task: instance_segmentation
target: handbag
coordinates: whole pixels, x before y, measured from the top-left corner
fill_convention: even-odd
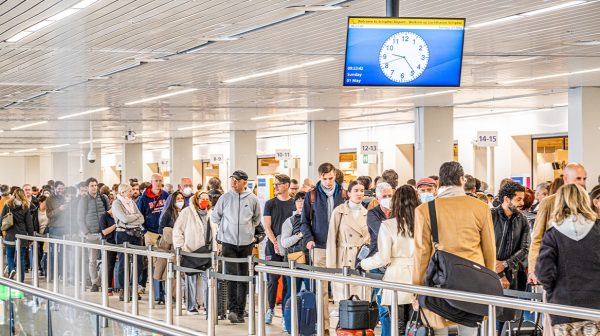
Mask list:
[[[426,273],[425,286],[491,295],[503,296],[503,291],[498,275],[484,266],[467,259],[439,249],[439,239],[435,204],[435,200],[428,203],[431,226],[432,241],[436,251],[431,258]],[[453,322],[467,326],[476,327],[488,313],[487,305],[422,296],[419,299],[420,304],[431,311]]]
[[[14,224],[13,215],[11,211],[9,206],[7,205],[6,207],[8,211],[2,218],[2,224],[0,230],[5,231],[11,228]]]
[[[201,258],[189,256],[182,255],[180,264],[182,267],[200,270],[204,271],[211,267],[212,262],[212,258]],[[211,225],[207,221],[207,228],[205,236],[205,245],[192,252],[204,254],[212,252],[212,240]],[[186,274],[189,275],[194,275],[197,273]]]
[[[418,311],[413,311],[407,325],[405,336],[434,336],[434,330],[430,326],[425,315],[426,314],[422,314],[422,309],[419,307]],[[425,323],[422,322],[421,315],[425,321]]]
[[[371,301],[370,301],[368,310],[369,312],[369,329],[375,329],[379,321],[379,307],[377,303],[376,298],[375,291],[372,291]]]
[[[291,261],[295,261],[296,263],[305,264],[306,264],[306,255],[304,251],[298,251],[296,252],[288,253],[287,256],[287,260]]]

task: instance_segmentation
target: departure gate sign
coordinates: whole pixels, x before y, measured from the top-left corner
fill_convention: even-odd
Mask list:
[[[460,80],[463,50],[465,19],[425,18],[358,17],[350,17],[348,22],[346,56],[343,86],[460,86]]]

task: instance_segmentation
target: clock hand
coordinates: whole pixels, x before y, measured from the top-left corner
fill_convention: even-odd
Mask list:
[[[403,57],[406,62],[413,72],[414,72],[414,70],[406,58],[407,57]]]

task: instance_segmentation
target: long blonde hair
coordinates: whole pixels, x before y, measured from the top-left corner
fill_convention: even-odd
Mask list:
[[[26,197],[23,189],[19,188],[14,191],[13,197],[9,202],[10,206],[14,208],[16,205],[15,201],[17,200],[21,201],[23,209],[28,209],[29,207],[29,202]]]
[[[595,221],[597,217],[595,213],[591,208],[590,203],[590,199],[586,191],[581,187],[575,184],[569,184],[561,187],[557,190],[554,206],[554,210],[551,216],[551,221],[560,224],[567,218],[571,216],[578,216],[580,215],[589,220]]]

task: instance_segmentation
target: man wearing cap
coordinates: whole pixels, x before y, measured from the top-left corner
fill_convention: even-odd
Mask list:
[[[231,190],[219,198],[212,212],[211,221],[218,226],[217,241],[222,244],[222,256],[232,258],[246,258],[251,255],[253,245],[259,242],[264,236],[260,220],[261,212],[258,198],[246,189],[248,176],[245,172],[237,170],[230,176]],[[244,323],[244,313],[248,291],[248,284],[244,282],[235,282],[229,281],[227,285],[229,314],[228,319],[233,323]],[[248,263],[226,263],[225,270],[227,274],[248,276]]]
[[[422,204],[430,201],[434,199],[437,195],[437,185],[436,181],[428,177],[419,179],[416,185],[418,195]]]

